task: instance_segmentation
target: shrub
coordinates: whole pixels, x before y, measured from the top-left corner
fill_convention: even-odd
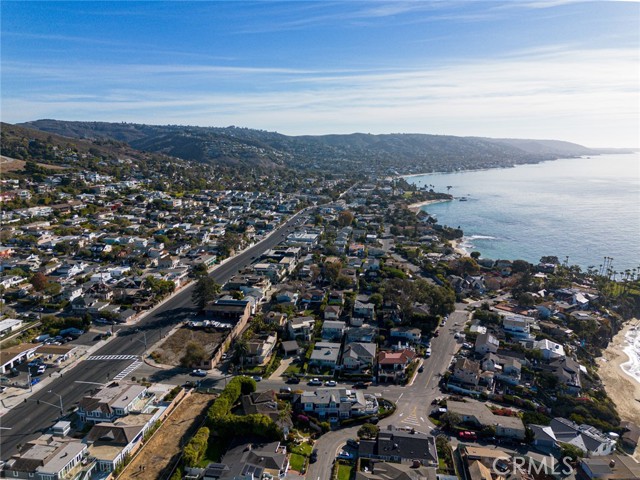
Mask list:
[[[210,431],[207,427],[203,427],[198,430],[194,436],[185,447],[183,458],[186,465],[191,466],[196,466],[202,458],[207,449]]]

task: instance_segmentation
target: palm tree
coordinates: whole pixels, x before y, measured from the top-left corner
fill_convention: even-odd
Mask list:
[[[240,363],[240,369],[243,370],[244,359],[249,352],[249,349],[247,340],[241,337],[235,340],[233,351],[233,359],[235,363]]]

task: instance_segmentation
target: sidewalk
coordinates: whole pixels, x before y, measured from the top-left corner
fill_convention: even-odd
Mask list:
[[[15,387],[11,387],[11,394],[4,393],[0,395],[0,417],[35,393],[46,388],[54,380],[64,375],[65,373],[79,365],[80,361],[89,356],[94,352],[101,348],[112,339],[116,336],[112,336],[105,339],[101,340],[94,345],[88,348],[83,345],[78,345],[77,349],[83,349],[81,353],[74,352],[65,366],[61,370],[52,373],[46,377],[38,377],[43,379],[29,389],[20,389]]]

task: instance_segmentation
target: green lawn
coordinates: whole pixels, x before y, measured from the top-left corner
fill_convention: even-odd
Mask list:
[[[296,471],[301,472],[306,462],[306,457],[303,456],[295,453],[290,454],[290,468]]]
[[[312,450],[312,446],[308,443],[305,443],[307,442],[292,446],[289,448],[289,452],[304,456],[308,456],[311,454]]]
[[[352,465],[339,464],[338,467],[338,480],[350,480],[352,475],[353,467]]]
[[[302,365],[301,364],[293,363],[293,361],[285,371],[285,375],[300,374]]]

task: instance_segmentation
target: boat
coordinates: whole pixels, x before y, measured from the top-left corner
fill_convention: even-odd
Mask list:
[[[461,201],[468,201],[468,198],[464,197],[462,197],[458,200]]]

